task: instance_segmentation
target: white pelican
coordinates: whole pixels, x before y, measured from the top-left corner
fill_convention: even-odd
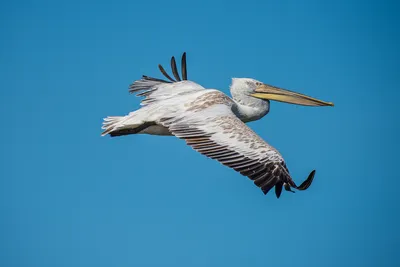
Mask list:
[[[124,116],[111,116],[104,119],[102,129],[104,129],[103,136],[109,134],[111,137],[134,134],[172,135],[185,140],[187,144],[197,151],[206,156],[216,160],[249,178],[266,194],[274,185],[277,198],[281,196],[282,188],[293,193],[291,189],[306,190],[311,184],[315,174],[315,169],[311,172],[306,180],[298,187],[292,179],[283,158],[278,151],[263,140],[244,123],[260,119],[269,112],[270,100],[308,106],[333,106],[332,102],[326,102],[304,95],[266,84],[250,78],[233,78],[230,88],[232,98],[215,89],[207,89],[192,81],[187,80],[186,57],[185,52],[182,57],[181,69],[183,81],[179,76],[174,57],[171,58],[172,73],[176,80],[172,79],[166,72],[163,67],[159,65],[160,70],[169,81],[143,76],[141,80],[135,81],[130,87],[129,93],[141,92],[136,96],[145,97],[141,102],[141,108]]]

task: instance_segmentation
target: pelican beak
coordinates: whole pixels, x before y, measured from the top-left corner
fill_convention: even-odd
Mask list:
[[[334,106],[333,102],[327,102],[317,99],[298,93],[265,84],[262,84],[256,88],[255,93],[251,94],[253,97],[261,99],[271,100],[306,106]]]

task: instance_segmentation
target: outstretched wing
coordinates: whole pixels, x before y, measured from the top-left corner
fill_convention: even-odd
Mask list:
[[[129,90],[130,93],[138,93],[137,96],[146,98],[142,100],[141,105],[146,105],[157,101],[164,100],[174,97],[186,94],[205,89],[205,88],[198,84],[194,82],[187,80],[186,53],[183,53],[182,57],[181,64],[182,79],[180,78],[174,57],[171,58],[171,67],[173,75],[176,80],[170,77],[170,76],[160,64],[159,68],[161,72],[169,81],[161,79],[151,77],[143,75],[141,79],[136,81],[130,85]]]
[[[186,143],[197,151],[206,156],[216,160],[253,180],[255,185],[261,188],[265,195],[275,186],[275,192],[278,199],[281,194],[283,186],[286,190],[291,191],[291,187],[296,189],[303,190],[307,189],[310,185],[314,177],[315,171],[311,173],[305,182],[298,186],[294,183],[291,177],[284,161],[278,151],[264,141],[238,118],[235,115],[228,104],[219,103],[215,105],[198,105],[178,117],[162,119],[161,123],[170,130],[172,134],[186,141]],[[209,96],[215,98],[215,94]],[[214,100],[209,99],[207,103]]]

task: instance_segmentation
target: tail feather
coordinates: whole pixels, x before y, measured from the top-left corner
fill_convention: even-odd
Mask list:
[[[104,118],[102,129],[104,129],[101,135],[104,136],[108,134],[112,137],[119,136],[134,134],[138,133],[150,126],[155,125],[155,122],[145,122],[132,117],[132,114],[126,116],[111,116]]]
[[[104,130],[101,135],[104,136],[113,132],[114,131],[124,128],[123,121],[125,121],[126,117],[124,116],[111,116],[104,118],[102,129],[104,129]]]

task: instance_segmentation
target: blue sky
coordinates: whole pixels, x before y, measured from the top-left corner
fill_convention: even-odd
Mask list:
[[[347,266],[400,266],[396,253],[400,249],[398,175],[399,125],[399,7],[394,1],[248,1],[9,1],[0,3],[0,110],[2,115],[0,179],[0,266]],[[168,65],[171,55],[179,57],[184,50],[188,53],[188,78],[207,86],[227,92],[231,77],[252,77],[265,82],[335,102],[335,108],[309,108],[272,102],[270,114],[261,120],[249,124],[258,134],[282,153],[295,181],[301,182],[313,168],[317,170],[315,181],[308,191],[291,194],[284,192],[279,200],[272,193],[266,196],[246,178],[223,166],[194,152],[181,141],[171,137],[133,136],[112,139],[100,137],[102,118],[108,115],[123,115],[138,107],[139,99],[127,93],[128,85],[143,74],[160,77],[156,64]]]

